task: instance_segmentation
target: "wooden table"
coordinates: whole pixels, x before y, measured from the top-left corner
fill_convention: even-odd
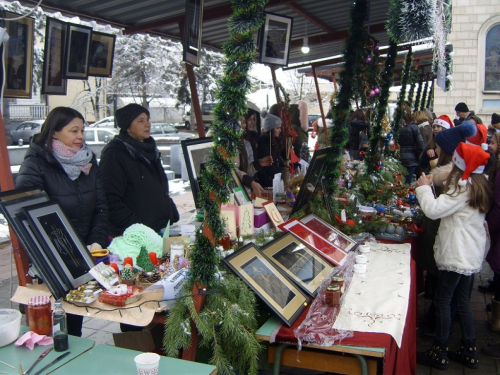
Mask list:
[[[295,344],[283,343],[278,343],[269,345],[268,356],[268,362],[274,364],[273,369],[273,375],[279,375],[281,365],[289,366],[327,372],[351,374],[377,374],[382,366],[382,362],[385,355],[385,348],[338,345],[333,345],[328,347],[310,344],[302,344],[302,351],[297,351]],[[269,342],[272,331],[282,322],[276,317],[271,317],[256,333],[256,337],[261,340]]]
[[[92,349],[78,357],[64,366],[50,373],[58,375],[87,375],[91,374],[110,375],[136,375],[137,373],[134,357],[142,352],[105,345],[97,345]],[[191,375],[214,375],[218,372],[215,366],[161,356],[159,370],[159,374]]]

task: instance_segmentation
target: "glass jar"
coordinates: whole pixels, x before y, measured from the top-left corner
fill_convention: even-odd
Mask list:
[[[176,256],[180,257],[184,256],[184,241],[181,239],[173,239],[170,248],[170,261],[172,265],[174,261]]]
[[[46,296],[37,296],[29,299],[27,304],[28,308],[28,322],[30,330],[40,335],[45,335],[50,336],[52,333],[52,315],[50,297]]]
[[[331,284],[326,287],[325,303],[330,306],[335,306],[340,304],[340,298],[341,294],[340,290],[340,286],[336,284]]]
[[[333,276],[331,279],[331,284],[337,284],[341,289],[344,285],[344,278],[341,276]]]

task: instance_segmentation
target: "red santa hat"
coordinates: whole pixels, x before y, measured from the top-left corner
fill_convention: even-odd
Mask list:
[[[484,150],[488,150],[487,137],[487,129],[485,125],[483,124],[476,124],[477,130],[476,134],[466,139],[466,143],[467,143],[479,146]]]
[[[442,127],[446,129],[449,129],[454,126],[453,123],[449,117],[450,116],[445,115],[441,115],[434,120],[433,125],[437,125]]]
[[[453,155],[452,162],[459,168],[464,171],[462,175],[462,180],[466,180],[470,175],[471,173],[480,174],[484,172],[484,169],[490,157],[490,154],[484,151],[479,147],[475,145],[470,144],[461,142],[458,146]]]

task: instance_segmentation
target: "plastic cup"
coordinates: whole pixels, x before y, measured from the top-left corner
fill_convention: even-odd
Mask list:
[[[155,353],[144,353],[137,355],[134,359],[136,366],[138,375],[159,375],[159,368],[160,356]]]

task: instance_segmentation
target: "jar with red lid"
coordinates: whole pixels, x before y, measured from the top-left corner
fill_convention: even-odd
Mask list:
[[[37,296],[29,299],[27,304],[28,308],[28,322],[30,330],[40,335],[46,335],[50,336],[52,333],[52,315],[50,297],[46,296]]]
[[[325,302],[326,304],[330,306],[335,306],[340,304],[340,296],[341,298],[340,286],[336,284],[330,284],[326,287]]]

